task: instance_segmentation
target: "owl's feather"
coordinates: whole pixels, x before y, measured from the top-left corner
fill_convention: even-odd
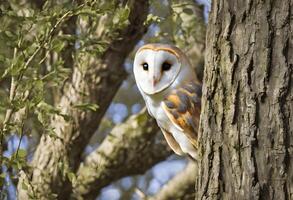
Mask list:
[[[161,129],[170,147],[179,155],[188,155],[197,160],[198,158],[198,128],[201,105],[201,88],[200,84],[197,84],[197,79],[193,69],[186,55],[178,48],[172,45],[160,44],[146,44],[137,51],[134,61],[134,65],[133,69],[135,78],[138,88],[142,95],[146,103],[147,108],[152,117],[156,119],[158,125]]]
[[[171,133],[166,130],[163,128],[161,128],[163,134],[168,144],[175,153],[179,155],[183,155],[184,154],[180,146]]]
[[[198,128],[200,115],[201,105],[201,85],[194,83],[188,83],[177,89],[173,91],[166,97],[162,103],[162,107],[168,117],[173,124],[177,128],[186,135],[194,147],[197,148],[198,146]]]

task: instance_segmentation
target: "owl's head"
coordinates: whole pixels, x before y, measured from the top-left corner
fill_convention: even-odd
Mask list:
[[[141,47],[137,52],[135,56],[133,69],[136,82],[141,90],[148,95],[152,95],[160,92],[169,87],[176,79],[180,71],[184,68],[190,68],[189,63],[184,53],[177,47],[165,44],[148,44]]]

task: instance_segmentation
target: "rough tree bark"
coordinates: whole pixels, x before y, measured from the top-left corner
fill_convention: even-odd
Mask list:
[[[213,0],[211,9],[207,33],[206,63],[205,68],[201,120],[200,124],[202,160],[200,164],[200,174],[196,179],[196,199],[262,199],[266,200],[273,199],[293,199],[293,118],[293,61],[292,30],[293,22],[292,18],[293,0],[281,1],[259,0]]]

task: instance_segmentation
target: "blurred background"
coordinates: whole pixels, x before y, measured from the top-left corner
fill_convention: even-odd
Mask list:
[[[200,79],[202,79],[204,61],[205,31],[210,5],[210,0],[184,0],[180,1],[162,0],[150,0],[149,13],[146,21],[148,28],[142,39],[137,44],[125,61],[123,66],[128,74],[119,89],[107,110],[98,129],[91,138],[83,153],[84,158],[96,149],[115,126],[125,122],[128,117],[141,111],[145,106],[134,81],[132,70],[133,58],[136,50],[143,44],[157,42],[175,44],[187,53]],[[36,44],[31,40],[38,40],[38,34],[47,31],[43,26],[47,14],[43,14],[44,19],[31,19],[35,14],[43,10],[56,9],[56,13],[64,10],[76,9],[76,5],[81,3],[77,1],[43,1],[39,0],[27,1],[12,1],[0,3],[1,28],[0,43],[0,70],[2,78],[0,80],[0,96],[1,100],[0,113],[0,120],[4,121],[9,96],[10,76],[6,76],[8,64],[12,62],[25,62],[25,54],[30,54],[28,47]],[[41,89],[33,94],[37,97],[41,92],[46,100],[47,106],[52,105],[56,97],[45,93],[50,89],[57,90],[62,89],[62,83],[67,77],[70,70],[68,66],[77,60],[85,52],[93,51],[92,54],[98,54],[104,50],[107,40],[95,43],[94,39],[99,39],[99,29],[95,30],[98,38],[87,38],[86,33],[94,30],[85,30],[82,23],[71,31],[69,26],[65,27],[58,35],[60,40],[53,40],[53,47],[45,47],[54,51],[40,57],[45,57],[38,60],[44,67],[35,71],[30,69],[31,77],[23,80],[28,82],[39,74],[49,75],[53,68],[59,73],[51,79],[57,79],[42,83]],[[142,194],[147,196],[156,194],[170,179],[183,170],[188,162],[186,158],[172,155],[165,160],[155,165],[143,175],[132,176],[123,178],[102,189],[101,194],[96,198],[100,200],[117,200],[140,199]],[[24,161],[17,160],[21,166],[26,161],[30,162],[33,156],[49,116],[41,115],[42,111],[40,108],[37,115],[29,114],[26,123],[26,134],[20,134],[16,129],[12,129],[5,137],[3,153],[5,158],[10,159],[17,153],[24,157]],[[2,161],[2,178],[3,189],[1,193],[1,198],[11,200],[16,199],[16,185],[18,177],[17,170],[10,165]],[[112,22],[119,21],[115,24],[108,25],[110,29],[104,35],[111,34],[112,28],[119,25],[124,26],[123,15],[130,11],[127,6],[119,9],[120,18],[111,17]],[[58,54],[64,54],[63,50],[69,48],[80,50],[79,55],[75,54],[67,60],[58,59]],[[23,55],[15,56],[15,41],[23,40]],[[101,1],[99,6],[106,8],[111,1]],[[74,43],[70,43],[73,34],[77,39]],[[28,17],[27,21],[21,21],[23,16]],[[87,10],[91,16],[95,14],[91,10]],[[80,20],[85,20],[89,16],[85,15]],[[18,24],[27,23],[26,28]],[[108,14],[98,16],[108,18]],[[34,82],[34,87],[39,87],[38,83]],[[49,107],[50,112],[54,112],[54,108]],[[13,69],[15,74],[19,73],[17,69]],[[29,87],[28,84],[19,87]],[[91,27],[98,26],[93,23]],[[106,18],[104,23],[109,23]]]

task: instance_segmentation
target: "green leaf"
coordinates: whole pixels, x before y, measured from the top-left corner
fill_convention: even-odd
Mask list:
[[[25,62],[24,58],[25,59],[23,55],[20,55],[15,58],[11,60],[11,64],[12,63],[10,67],[7,69],[9,69],[9,73],[13,76],[19,75],[20,71],[23,70],[24,66],[23,63]]]
[[[46,113],[55,114],[59,114],[60,112],[60,110],[47,103],[43,101],[41,101],[37,106],[38,108]]]
[[[60,52],[61,52],[61,51],[65,46],[65,42],[57,39],[56,39],[52,41],[52,50],[56,51],[57,53]]]
[[[85,110],[98,111],[96,110],[100,107],[96,104],[90,103],[82,103],[84,104],[79,104],[72,106],[79,109],[83,110],[87,111]]]
[[[146,123],[147,118],[147,114],[145,113],[139,113],[137,116],[137,120],[138,124]]]
[[[5,60],[5,59],[4,55],[1,55],[0,53],[0,62],[4,62]]]
[[[72,117],[68,115],[64,114],[58,114],[63,117],[64,120],[68,122],[71,118],[72,120]]]
[[[45,130],[47,131],[49,136],[55,139],[59,139],[63,142],[64,141],[63,138],[59,137],[55,132],[53,129],[48,128],[48,129]]]
[[[30,84],[33,84],[32,89],[33,87],[32,94],[33,97],[32,102],[36,104],[37,104],[43,100],[44,96],[44,82],[42,80],[38,79],[39,80],[35,80]]]
[[[151,14],[150,13],[147,17],[146,21],[143,23],[146,25],[148,25],[152,23],[158,23],[162,22],[162,18],[158,16]]]
[[[5,33],[5,35],[10,38],[14,38],[14,34],[12,34],[12,32],[7,30],[3,32]]]
[[[27,154],[27,153],[25,149],[18,149],[17,154],[18,157],[21,158],[26,158]]]
[[[3,173],[1,174],[0,175],[0,186],[1,188],[4,184],[5,180],[5,174]]]
[[[103,13],[99,12],[98,11],[98,10],[93,9],[89,7],[86,7],[82,9],[76,12],[78,13],[76,13],[77,15],[86,16],[93,17],[97,17]]]
[[[26,190],[30,189],[29,188],[26,182],[23,181],[22,184],[22,189]]]
[[[192,15],[193,14],[193,10],[190,8],[184,8],[183,11],[185,13],[188,15]]]
[[[19,170],[21,170],[23,165],[21,161],[16,161],[18,171]]]
[[[76,177],[74,173],[70,172],[69,173],[68,171],[67,176],[71,183],[72,182],[77,179],[76,178]]]
[[[40,123],[45,127],[47,127],[50,123],[51,116],[55,114],[63,117],[65,121],[66,121],[70,120],[70,116],[66,115],[67,114],[62,114],[60,109],[56,108],[49,104],[43,101],[41,101],[37,106],[35,110],[36,115],[37,113],[37,118]]]

